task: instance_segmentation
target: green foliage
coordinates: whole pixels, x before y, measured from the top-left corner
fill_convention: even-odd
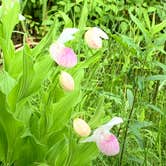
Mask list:
[[[1,16],[0,39],[1,39],[0,43],[3,54],[4,62],[2,71],[0,73],[0,98],[1,102],[0,111],[0,160],[3,165],[23,165],[27,166],[34,165],[63,165],[69,161],[68,165],[77,165],[79,162],[81,165],[90,164],[92,159],[93,159],[98,155],[98,151],[95,145],[86,144],[85,146],[78,143],[78,139],[75,134],[72,141],[70,136],[74,134],[72,130],[71,119],[74,109],[81,100],[81,96],[82,96],[80,84],[84,76],[84,72],[85,64],[82,65],[82,69],[76,71],[75,69],[69,71],[72,73],[76,83],[74,92],[69,93],[59,89],[58,78],[60,67],[53,65],[53,62],[48,53],[48,47],[55,39],[57,26],[56,25],[57,21],[55,17],[55,25],[53,24],[48,33],[35,48],[30,48],[26,42],[20,50],[15,50],[14,45],[11,39],[11,35],[14,27],[18,22],[19,8],[19,4],[11,1],[3,1],[1,10],[4,16]],[[14,12],[14,19],[10,21],[13,14]],[[12,7],[8,4],[13,4]],[[37,104],[33,102],[36,100]],[[7,28],[9,31],[6,32]]]
[[[26,165],[51,166],[53,165],[78,166],[97,165],[95,166],[112,165],[120,165],[121,154],[115,157],[108,157],[100,155],[94,143],[80,144],[78,137],[72,132],[72,117],[82,116],[87,120],[93,129],[107,121],[114,116],[121,116],[124,120],[124,124],[115,135],[117,135],[121,146],[125,136],[125,127],[128,121],[126,141],[123,152],[122,165],[158,165],[162,166],[166,161],[166,143],[165,139],[166,121],[165,102],[166,98],[165,94],[166,80],[166,52],[165,48],[166,30],[166,3],[163,1],[151,1],[133,0],[123,1],[109,0],[105,1],[97,0],[79,0],[75,1],[63,0],[59,1],[47,0],[30,0],[32,1],[23,0],[20,4],[11,0],[3,0],[0,10],[0,47],[2,51],[3,66],[0,72],[0,165],[14,165],[19,166]],[[62,69],[54,64],[49,56],[48,49],[51,43],[57,38],[58,34],[62,31],[63,27],[80,27],[80,32],[76,37],[75,42],[68,43],[77,51],[80,61],[76,67],[68,70],[74,77],[76,84],[76,91],[69,93],[63,91],[59,86],[58,79],[59,71]],[[110,38],[107,42],[103,41],[103,48],[99,50],[90,50],[83,42],[83,33],[87,27],[97,26],[106,31]],[[19,50],[15,50],[15,44],[11,39],[13,34],[13,30],[23,30],[23,47]],[[28,36],[33,36],[35,40],[40,41],[33,49],[28,45],[25,40]],[[19,23],[18,16],[21,10],[26,19],[24,23]],[[132,116],[130,116],[130,109],[133,109]]]

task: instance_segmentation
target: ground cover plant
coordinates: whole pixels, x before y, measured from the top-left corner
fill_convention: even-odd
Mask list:
[[[18,166],[29,165],[83,166],[92,165],[96,166],[111,165],[166,165],[166,142],[165,138],[166,122],[166,97],[165,93],[166,79],[166,7],[165,1],[146,1],[138,0],[134,1],[94,0],[63,1],[45,0],[21,0],[3,0],[0,9],[0,46],[1,50],[0,87],[0,166],[14,165]]]

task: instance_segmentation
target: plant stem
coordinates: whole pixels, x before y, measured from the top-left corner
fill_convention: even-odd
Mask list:
[[[47,0],[45,0],[43,1],[42,12],[42,24],[43,24],[47,16]]]
[[[124,150],[127,137],[128,129],[129,128],[130,120],[132,116],[134,108],[136,95],[137,91],[137,88],[135,91],[133,103],[131,108],[129,114],[127,122],[125,131],[124,136],[123,144],[122,145],[122,149],[120,157],[119,165],[121,166],[122,164]]]

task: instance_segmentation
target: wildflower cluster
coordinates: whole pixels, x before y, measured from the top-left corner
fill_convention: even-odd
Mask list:
[[[95,129],[92,135],[84,140],[81,141],[81,143],[90,142],[96,142],[96,144],[99,150],[104,154],[109,156],[113,156],[119,153],[119,143],[116,137],[116,136],[109,132],[109,131],[114,125],[118,125],[124,121],[119,117],[114,117],[113,119],[106,124],[99,127],[99,128]],[[68,29],[64,29],[57,41],[52,44],[49,49],[51,56],[56,63],[60,66],[67,68],[71,68],[75,66],[77,63],[77,56],[73,50],[72,48],[65,47],[65,43],[75,38],[73,36],[77,31],[78,33],[78,29],[74,28],[66,28]],[[108,39],[107,35],[104,31],[99,28],[95,27],[92,28],[91,28],[85,33],[84,37],[87,44],[90,48],[94,49],[98,49],[102,47],[102,38],[104,39]],[[75,131],[78,135],[82,137],[86,137],[90,135],[91,131],[91,130],[90,126],[81,118],[77,118],[73,120],[73,127]],[[60,79],[59,79],[61,87],[66,91],[73,91],[74,89],[74,80],[72,76],[68,73],[66,71],[62,71],[60,75]]]

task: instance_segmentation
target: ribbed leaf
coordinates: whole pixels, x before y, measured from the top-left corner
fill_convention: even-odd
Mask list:
[[[4,153],[2,155],[2,159],[6,162],[4,163],[9,163],[11,164],[15,159],[16,161],[17,155],[17,151],[20,151],[18,150],[17,149],[18,143],[19,143],[21,139],[21,135],[23,130],[23,124],[14,118],[13,115],[5,110],[5,106],[4,108],[0,107],[0,129],[1,127],[0,134],[1,135],[0,142],[0,153]],[[3,102],[5,103],[5,99]],[[1,97],[2,99],[2,94]]]
[[[16,81],[5,71],[1,71],[0,74],[0,88],[1,92],[2,92],[7,95],[9,94],[9,93],[15,85],[16,83]]]

